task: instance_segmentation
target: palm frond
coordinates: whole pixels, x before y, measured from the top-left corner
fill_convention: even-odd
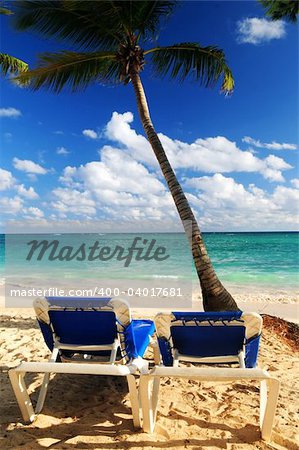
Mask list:
[[[16,28],[21,31],[30,30],[45,36],[68,42],[75,45],[79,48],[93,50],[106,50],[116,48],[119,42],[123,37],[124,33],[121,20],[111,8],[111,2],[103,1],[45,0],[15,0],[14,5],[15,16],[14,23]]]
[[[152,0],[148,1],[135,1],[131,2],[132,4],[131,14],[132,18],[131,25],[131,29],[135,32],[137,32],[139,38],[146,40],[154,38],[160,27],[162,19],[167,19],[172,13],[177,5],[178,1],[160,1],[162,0],[155,1]]]
[[[196,43],[181,43],[165,47],[159,47],[146,51],[145,54],[151,54],[152,63],[157,74],[162,77],[169,75],[171,78],[183,81],[188,78],[199,82],[206,87],[214,86],[222,77],[222,83],[221,90],[226,93],[232,93],[234,86],[234,80],[231,71],[226,62],[224,52],[216,47],[212,46],[202,47]]]
[[[0,69],[1,73],[5,76],[9,73],[16,74],[25,73],[28,69],[28,65],[23,61],[10,55],[6,54],[0,53]]]
[[[80,89],[84,89],[93,82],[108,83],[116,83],[120,82],[121,67],[115,57],[115,53],[103,52],[95,52],[81,53],[65,51],[57,53],[46,53],[40,56],[39,61],[39,67],[24,74],[22,74],[16,78],[17,82],[27,85],[33,90],[37,90],[42,87],[58,93],[65,87],[70,88],[73,92]]]
[[[0,14],[5,15],[12,15],[13,13],[12,11],[6,8],[2,7],[0,7]]]
[[[274,21],[284,19],[290,22],[297,22],[299,11],[299,0],[259,0],[261,4],[265,7],[266,11],[266,15]]]
[[[144,39],[156,33],[161,19],[167,17],[173,10],[178,1],[151,1],[134,0],[124,1],[86,0],[82,1],[74,0],[14,0],[15,17],[14,21],[16,28],[22,31],[29,30],[36,32],[48,37],[54,37],[60,40],[66,40],[82,49],[97,50],[106,50],[114,48],[127,37],[134,33]]]

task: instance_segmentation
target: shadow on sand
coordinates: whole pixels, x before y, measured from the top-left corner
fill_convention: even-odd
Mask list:
[[[126,379],[121,377],[107,377],[103,376],[58,374],[52,376],[44,409],[33,424],[27,425],[23,424],[18,406],[13,394],[7,372],[8,368],[4,363],[1,367],[0,379],[1,383],[0,422],[1,426],[0,445],[1,449],[41,449],[48,448],[60,450],[65,449],[99,449],[103,450],[118,449],[167,449],[184,448],[195,450],[205,447],[220,449],[236,444],[252,444],[260,440],[260,434],[257,426],[247,425],[234,428],[222,423],[220,418],[204,420],[200,419],[200,408],[197,417],[180,414],[173,405],[167,415],[158,414],[158,422],[155,434],[149,435],[139,430],[134,430],[131,413]],[[15,328],[36,339],[38,328],[36,320],[19,316],[11,317],[3,316],[2,328]],[[34,405],[37,400],[38,393],[41,382],[41,374],[27,374],[26,383],[30,386],[31,398]],[[196,438],[179,438],[175,436],[178,423],[188,426],[197,427]],[[207,440],[205,430],[215,430],[215,436]],[[42,335],[36,345],[44,346]],[[10,361],[8,353],[5,361]],[[171,400],[175,400],[175,392]]]

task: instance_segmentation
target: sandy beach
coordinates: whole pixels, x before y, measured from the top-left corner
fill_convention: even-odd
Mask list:
[[[298,327],[285,320],[264,316],[264,326],[260,352],[259,363],[265,365],[282,383],[271,444],[261,441],[258,425],[258,384],[250,382],[218,383],[201,383],[194,381],[163,379],[162,384],[156,429],[153,435],[133,430],[126,381],[120,378],[87,376],[53,375],[44,409],[32,425],[24,425],[9,383],[7,370],[22,361],[41,361],[47,359],[48,353],[31,309],[1,309],[0,325],[1,329],[1,448],[6,449],[82,449],[86,448],[93,449],[177,449],[295,449],[299,448],[298,381],[299,358],[298,345]],[[278,316],[294,320],[298,310],[296,303],[287,303],[287,299],[278,297],[271,301],[256,297],[247,302],[239,300],[240,308],[269,314],[276,311]],[[33,401],[37,399],[41,379],[40,375],[29,376]],[[134,309],[133,317],[153,317],[156,312],[151,309]],[[149,360],[152,356],[149,350],[146,355]]]
[[[0,450],[118,450],[299,450],[299,248],[298,95],[298,42],[299,0],[185,1],[44,1],[1,1],[1,38],[0,60],[1,94],[0,235]],[[221,312],[221,316],[193,315],[204,310]],[[161,315],[152,323],[158,313],[173,313],[172,317]]]

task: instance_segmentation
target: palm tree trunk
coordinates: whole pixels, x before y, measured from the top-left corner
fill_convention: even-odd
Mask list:
[[[218,278],[213,267],[202,238],[200,230],[194,215],[180,184],[178,181],[152,123],[146,98],[142,83],[138,73],[132,71],[130,74],[136,97],[139,113],[145,133],[158,161],[172,196],[186,232],[189,239],[195,266],[200,283],[203,297],[203,306],[205,311],[214,311],[235,310],[239,309],[231,294],[226,290]]]

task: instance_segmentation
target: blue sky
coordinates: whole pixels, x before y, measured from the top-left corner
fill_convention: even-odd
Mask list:
[[[154,78],[148,66],[142,75],[154,123],[172,164],[204,231],[296,230],[296,202],[299,198],[297,130],[298,112],[298,26],[282,22],[265,21],[263,10],[257,1],[224,2],[183,2],[161,31],[158,41],[160,45],[181,42],[198,42],[202,45],[216,45],[223,49],[235,78],[236,87],[233,95],[227,98],[219,93],[219,87],[206,89],[194,83],[179,84]],[[171,230],[177,221],[176,212],[142,130],[131,85],[115,87],[90,86],[84,93],[74,94],[64,92],[58,95],[43,90],[34,93],[14,86],[7,80],[1,79],[1,191],[2,227],[17,220],[26,220],[29,229],[32,224],[44,229],[54,223],[80,230],[83,221],[92,222],[96,220],[118,222],[168,223]],[[2,51],[20,57],[34,67],[37,53],[71,48],[69,46],[26,33],[17,33],[10,25],[10,18],[1,16]]]

